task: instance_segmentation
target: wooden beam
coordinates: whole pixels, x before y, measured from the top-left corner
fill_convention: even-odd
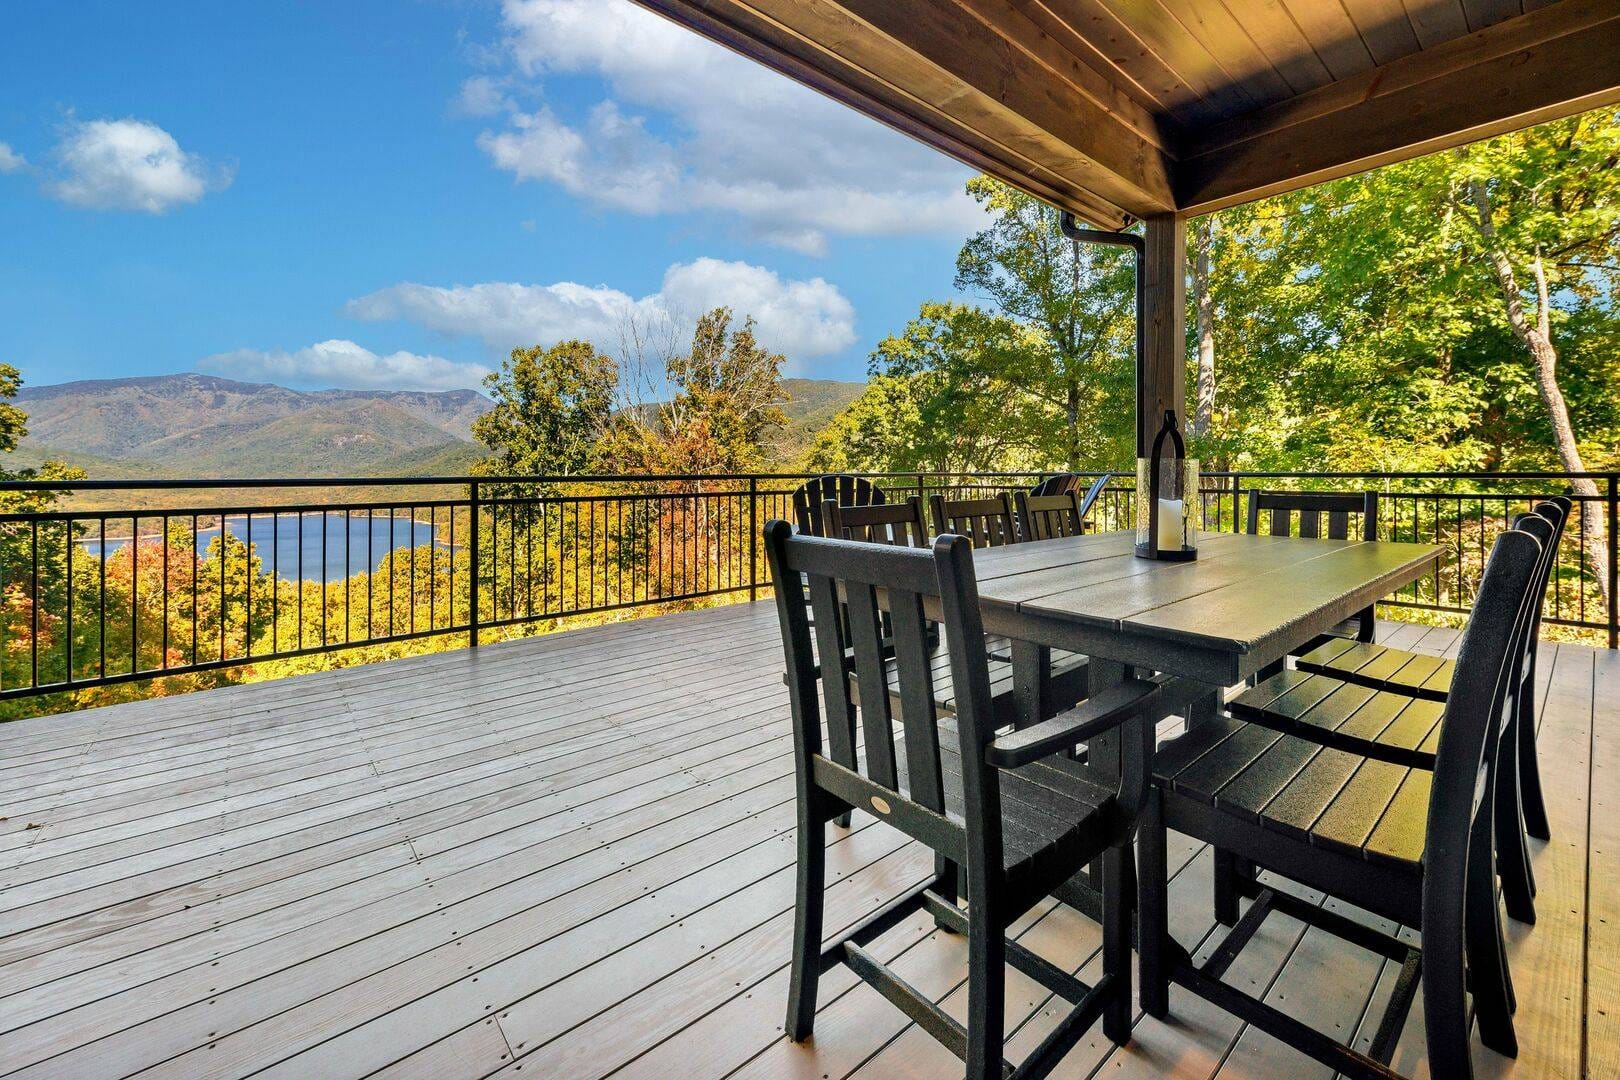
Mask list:
[[[637,0],[648,7],[972,165],[1097,224],[1111,227],[1172,208],[1171,162],[1153,117],[1122,95],[1109,95],[1104,77],[1061,48],[1003,0],[968,5],[927,0]]]
[[[1141,272],[1144,279],[1144,349],[1142,379],[1137,389],[1137,457],[1146,456],[1166,410],[1174,410],[1186,433],[1185,386],[1186,228],[1183,216],[1168,214],[1146,218]]]
[[[1620,5],[1613,0],[1565,0],[1557,4],[1489,27],[1216,127],[1187,145],[1176,171],[1177,206],[1185,213],[1203,213],[1468,143],[1512,130],[1620,102]]]

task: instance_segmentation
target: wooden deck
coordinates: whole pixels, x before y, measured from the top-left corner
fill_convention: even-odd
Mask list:
[[[960,1076],[950,1055],[842,969],[826,979],[814,1046],[791,1046],[780,1035],[792,904],[793,798],[788,716],[772,607],[744,604],[343,671],[12,724],[0,729],[0,1073],[82,1078],[150,1072],[163,1076],[428,1077]],[[1617,1076],[1620,1061],[1620,655],[1586,648],[1547,646],[1541,747],[1555,841],[1535,847],[1541,924],[1512,929],[1522,1055],[1515,1063],[1476,1051],[1485,1075]],[[1396,973],[1381,960],[1275,915],[1227,975],[1338,1035],[1370,1039],[1369,1020]],[[1138,1022],[1134,1044],[1118,1051],[1095,1036],[1072,1051],[1058,1075],[1313,1076],[1323,1071],[1280,1044],[1177,992],[1172,1023]],[[829,929],[858,918],[931,870],[928,854],[860,814],[830,845]],[[965,1008],[965,944],[917,918],[883,937],[875,951],[954,1012]],[[1098,967],[1099,929],[1072,910],[1048,903],[1015,927],[1025,944],[1081,975]],[[1212,926],[1209,854],[1188,842],[1172,847],[1172,924],[1189,947],[1206,949]],[[1008,1010],[1016,1059],[1056,1020],[1043,991],[1012,971]],[[1455,632],[1389,623],[1384,641],[1443,652]],[[1396,1065],[1424,1073],[1421,1025],[1410,1023]]]

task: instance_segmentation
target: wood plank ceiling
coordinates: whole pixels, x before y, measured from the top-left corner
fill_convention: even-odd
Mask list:
[[[1620,100],[1620,0],[638,0],[643,4],[978,167],[1104,226],[1169,213],[1200,213]]]

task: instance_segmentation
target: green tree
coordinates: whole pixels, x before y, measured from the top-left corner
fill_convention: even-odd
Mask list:
[[[1620,115],[1602,110],[1221,213],[1212,224],[1206,290],[1194,272],[1194,302],[1208,295],[1213,321],[1211,372],[1200,355],[1199,390],[1212,398],[1210,427],[1201,433],[1200,452],[1249,467],[1373,469],[1558,468],[1575,472],[1613,462],[1620,408],[1613,391],[1620,368],[1612,346],[1620,332]],[[1585,503],[1588,561],[1602,582],[1607,561],[1599,504]],[[1590,481],[1575,481],[1577,494],[1596,495]],[[1204,247],[1204,228],[1195,225],[1195,253]]]
[[[665,402],[636,403],[620,410],[607,455],[621,471],[688,473],[747,472],[762,464],[764,437],[787,422],[780,405],[786,398],[779,375],[786,358],[759,345],[751,317],[735,328],[732,309],[723,307],[706,312],[696,323],[689,349],[669,349],[663,360],[663,387],[671,393]]]
[[[926,304],[902,333],[881,340],[869,361],[872,379],[863,395],[816,442],[810,459],[815,466],[908,471],[918,469],[939,471],[1042,466],[1050,455],[1057,412],[1039,397],[1019,392],[1019,384],[1031,378],[1047,352],[1040,332],[1012,319],[962,304]],[[837,439],[849,440],[841,461]]]
[[[1130,259],[1118,249],[1078,243],[1061,235],[1057,210],[988,176],[968,183],[968,193],[992,215],[992,224],[967,240],[956,260],[956,288],[986,300],[994,312],[1030,330],[1017,356],[1008,356],[1007,389],[1040,402],[1053,417],[1047,453],[1053,463],[1072,469],[1117,461],[1122,450],[1129,457],[1129,431],[1122,441],[1115,418],[1123,411],[1131,415],[1133,269]]]
[[[549,348],[514,348],[500,370],[485,378],[485,386],[496,405],[473,423],[472,434],[492,452],[476,469],[485,474],[532,475],[566,475],[588,472],[599,466],[600,440],[611,424],[619,371],[614,360],[587,342],[568,339]]]

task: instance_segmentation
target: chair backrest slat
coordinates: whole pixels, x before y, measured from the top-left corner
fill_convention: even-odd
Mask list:
[[[822,519],[822,505],[829,499],[846,506],[882,505],[887,501],[882,489],[864,478],[848,474],[826,474],[811,479],[794,490],[791,498],[796,526],[801,533],[820,536],[827,535],[825,523]]]
[[[1361,540],[1377,540],[1378,493],[1373,491],[1353,493],[1267,491],[1253,489],[1248,492],[1247,533],[1260,535],[1260,515],[1263,510],[1269,512],[1268,534],[1274,536],[1292,536],[1294,515],[1298,514],[1298,535],[1303,538],[1349,539],[1350,533],[1350,515],[1361,515]],[[1321,530],[1326,517],[1326,534]]]
[[[840,504],[831,499],[823,501],[821,514],[828,538],[914,547],[927,547],[929,539],[920,499],[915,495],[900,503],[858,506]]]
[[[899,790],[883,644],[884,637],[874,587],[860,582],[845,582],[845,599],[855,671],[858,678],[859,712],[864,740],[867,775],[874,781],[893,790]],[[831,676],[824,664],[824,680]]]
[[[1071,472],[1056,473],[1044,479],[1029,491],[1030,496],[1039,497],[1072,493],[1078,493],[1086,488],[1086,479],[1078,474]]]
[[[895,659],[900,696],[905,755],[911,797],[921,805],[938,813],[944,811],[944,794],[939,752],[937,717],[927,640],[929,632],[924,615],[921,597],[914,593],[891,591],[889,595]]]
[[[1079,535],[1084,531],[1079,493],[1072,490],[1057,495],[1032,495],[1022,492],[1015,494],[1020,539],[1024,541],[1043,540]]]
[[[795,590],[807,579],[826,711],[830,760],[860,775],[867,786],[886,792],[870,804],[898,827],[922,837],[920,819],[897,811],[894,799],[931,812],[926,825],[937,837],[943,815],[959,833],[970,865],[1001,866],[999,779],[985,760],[985,747],[996,736],[971,548],[962,536],[940,537],[932,551],[795,534],[784,521],[771,521],[764,533],[773,579],[783,598],[778,603],[793,693],[796,746],[802,776],[815,777],[813,757],[821,753],[820,726],[814,715],[814,681],[810,622]],[[963,816],[945,815],[944,785],[931,675],[934,653],[923,603],[931,596],[939,600],[955,690]],[[857,756],[850,744],[849,681],[852,673],[858,683],[865,753]],[[896,697],[904,734],[904,775],[896,758],[892,722]],[[892,638],[881,638],[877,590],[882,590]],[[851,779],[840,779],[847,800]],[[894,681],[885,677],[892,662]]]
[[[1533,511],[1553,524],[1553,533],[1545,559],[1545,570],[1539,588],[1530,644],[1532,651],[1536,649],[1545,602],[1545,596],[1557,567],[1559,549],[1569,516],[1574,506],[1573,500],[1562,495],[1536,504]]]
[[[976,548],[1001,546],[1017,542],[1018,537],[1012,497],[1006,493],[984,498],[954,500],[946,499],[942,494],[934,493],[929,500],[934,530],[939,534],[949,533],[967,536]]]
[[[821,681],[829,737],[828,744],[831,760],[852,770],[857,767],[855,749],[849,734],[854,711],[849,694],[849,681],[842,667],[846,649],[843,621],[835,586],[831,578],[823,574],[810,574],[808,578],[811,607],[818,615],[814,622],[817,656],[822,660],[824,677]],[[832,618],[818,617],[825,611],[836,613]]]

